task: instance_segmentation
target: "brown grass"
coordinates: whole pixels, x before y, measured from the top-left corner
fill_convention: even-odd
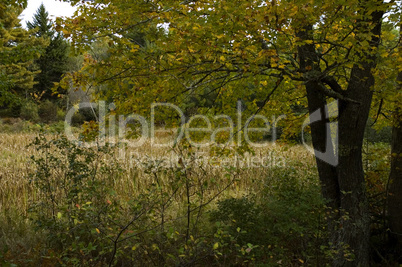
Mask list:
[[[0,212],[11,209],[18,211],[22,215],[26,215],[29,202],[37,193],[30,184],[28,179],[28,173],[34,169],[30,161],[30,155],[38,155],[33,147],[28,147],[37,134],[18,134],[0,133]],[[314,158],[300,145],[292,146],[280,144],[275,144],[268,147],[255,149],[255,154],[247,153],[240,159],[244,167],[238,169],[238,181],[224,194],[235,195],[246,194],[258,190],[264,179],[272,173],[273,162],[271,159],[275,160],[284,167],[296,165],[298,169],[310,172],[314,170]],[[150,163],[154,160],[170,160],[171,165],[177,165],[180,158],[185,158],[178,149],[154,147],[148,139],[141,147],[124,150],[123,158],[120,162],[124,170],[124,174],[116,178],[115,184],[117,192],[131,194],[147,187],[150,181],[149,175],[144,173],[146,163]],[[223,160],[223,157],[213,153],[206,149],[199,150],[191,149],[196,155],[211,159],[211,156],[215,156],[213,160],[204,160],[202,169],[193,159],[186,162],[195,173],[203,176],[208,175],[218,180],[218,184],[227,181],[225,168],[222,163],[228,166],[241,156],[229,156]],[[247,166],[253,163],[258,166],[258,159],[265,157],[264,163],[267,167],[251,168]],[[111,157],[121,157],[117,150]],[[168,177],[161,177],[162,181]]]
[[[152,146],[148,139],[143,146],[136,148],[128,148],[123,158],[118,161],[124,170],[113,176],[113,184],[119,198],[128,200],[137,194],[143,192],[157,179],[162,186],[172,190],[169,185],[174,171],[161,172],[154,160],[170,158],[175,165],[185,164],[192,181],[196,184],[208,180],[215,180],[203,197],[204,202],[215,197],[215,200],[231,196],[238,197],[252,193],[256,193],[262,188],[267,186],[268,178],[277,175],[278,171],[273,166],[256,168],[236,168],[235,173],[231,173],[225,168],[215,162],[208,162],[202,166],[198,165],[194,160],[185,161],[192,157],[187,154],[191,150],[195,156],[196,152],[208,157],[216,155],[216,159],[224,158],[211,150],[204,149],[198,151],[194,149],[182,150],[175,148],[162,148]],[[15,258],[18,253],[23,253],[19,256],[29,259],[31,253],[38,254],[34,248],[42,241],[43,236],[35,230],[27,215],[30,203],[39,197],[38,191],[29,183],[28,174],[36,170],[29,157],[33,155],[39,156],[32,145],[28,147],[37,134],[20,133],[16,134],[6,133],[0,133],[0,248],[6,245],[14,252],[11,258]],[[313,157],[301,145],[291,146],[278,143],[262,149],[255,149],[254,157],[272,156],[283,159],[284,168],[292,167],[296,168],[302,179],[307,176],[316,177]],[[178,194],[170,212],[175,213],[183,212],[186,206],[183,195]],[[110,155],[102,160],[109,161],[119,156],[118,148],[114,155]],[[237,180],[223,191],[234,176]],[[234,155],[230,155],[226,159],[233,162]],[[214,201],[209,204],[214,206],[216,202]],[[249,152],[248,157],[254,156]],[[178,215],[171,214],[171,218]],[[138,166],[149,166],[139,168]],[[183,164],[180,159],[184,160]]]

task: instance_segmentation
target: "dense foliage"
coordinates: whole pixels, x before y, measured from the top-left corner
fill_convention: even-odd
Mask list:
[[[42,39],[34,38],[30,35],[28,31],[21,27],[18,17],[23,9],[18,6],[2,2],[0,5],[0,29],[1,33],[0,38],[0,102],[1,105],[8,104],[16,104],[20,99],[30,95],[34,82],[35,75],[38,73],[33,66],[33,60],[39,57],[43,47],[44,42]]]
[[[102,100],[98,106],[80,110],[70,117],[74,126],[81,126],[78,145],[62,135],[51,141],[43,134],[33,142],[38,155],[32,158],[35,168],[30,174],[31,186],[38,196],[32,199],[28,216],[45,238],[43,247],[51,249],[50,260],[64,265],[105,264],[122,266],[131,264],[192,266],[207,263],[218,265],[300,265],[367,266],[371,263],[396,264],[402,262],[402,95],[401,1],[359,0],[229,1],[143,1],[63,0],[79,8],[74,17],[57,20],[53,26],[43,5],[39,8],[27,30],[21,27],[18,17],[26,3],[5,1],[0,4],[0,115],[20,117],[33,123],[51,123],[64,118],[79,102]],[[291,144],[301,141],[300,129],[307,132],[315,154],[315,171],[293,163],[284,168],[276,166],[261,176],[251,171],[250,179],[260,179],[255,191],[237,196],[234,189],[244,181],[238,178],[247,168],[236,166],[221,166],[217,172],[211,163],[206,169],[196,164],[199,151],[220,159],[268,152],[254,149],[251,143],[262,144],[281,135],[281,142]],[[119,149],[120,156],[130,150],[125,145],[126,137],[133,140],[141,134],[139,124],[149,119],[160,128],[170,127],[173,134],[196,126],[216,129],[185,135],[198,141],[188,143],[176,137],[169,148],[178,157],[176,166],[165,167],[163,160],[139,160],[146,168],[135,168],[134,173],[120,166],[114,149]],[[135,192],[116,191],[116,183],[120,177],[130,177],[135,185],[139,173],[150,180]],[[154,117],[150,109],[155,102],[173,104],[184,112],[180,117],[174,109],[160,108]],[[271,125],[271,132],[247,134],[246,126],[261,127]],[[206,152],[196,145],[212,138],[216,141]],[[101,134],[116,142],[118,146],[100,146],[105,140]],[[13,129],[12,119],[7,118],[3,128]],[[87,148],[82,144],[93,140],[97,148]],[[59,132],[64,126],[56,123],[54,129]],[[128,127],[129,119],[138,121]],[[130,128],[122,132],[117,126]]]

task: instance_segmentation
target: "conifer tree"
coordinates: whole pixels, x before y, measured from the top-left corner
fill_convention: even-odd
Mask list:
[[[33,62],[40,54],[44,43],[43,39],[30,36],[29,32],[21,27],[19,16],[23,9],[23,5],[21,6],[17,2],[13,3],[2,2],[0,5],[0,106],[17,104],[23,98],[27,98],[34,84],[34,77],[38,72],[33,69]]]
[[[59,82],[62,76],[67,69],[69,45],[60,32],[58,33],[52,29],[52,24],[44,5],[41,4],[34,16],[33,21],[27,23],[27,27],[31,30],[35,30],[35,36],[46,39],[49,43],[44,52],[35,62],[41,71],[34,80],[38,83],[34,87],[35,91],[40,94],[43,94],[43,98],[48,99],[55,98],[52,94],[52,89],[55,82]]]

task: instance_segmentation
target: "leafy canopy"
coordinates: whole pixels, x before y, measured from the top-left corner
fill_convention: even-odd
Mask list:
[[[107,2],[96,0],[84,4],[74,1],[68,1],[79,6],[78,16],[58,23],[65,33],[71,36],[77,47],[89,47],[94,40],[102,39],[108,44],[107,59],[101,60],[88,59],[80,72],[71,77],[77,85],[95,87],[105,83],[108,90],[102,90],[99,95],[115,102],[118,109],[124,113],[135,112],[144,113],[152,102],[168,101],[187,107],[196,102],[199,112],[230,113],[235,111],[237,99],[246,101],[249,115],[260,111],[268,115],[286,111],[291,127],[295,122],[295,116],[304,114],[303,109],[306,105],[304,85],[310,81],[318,81],[322,94],[337,99],[346,99],[352,68],[361,66],[362,62],[369,62],[373,56],[378,54],[385,59],[389,56],[386,46],[376,48],[372,45],[379,38],[370,32],[374,26],[367,18],[379,12],[387,12],[390,25],[396,25],[399,12],[397,0],[386,4],[381,1],[336,0],[331,2],[307,0],[285,1],[212,1],[208,0],[196,1],[117,1]],[[310,47],[314,53],[311,58],[314,64],[301,65],[298,56],[300,47]],[[148,45],[133,41],[129,36],[133,31],[141,32]],[[383,35],[391,37],[392,26]],[[262,108],[268,101],[269,107]]]

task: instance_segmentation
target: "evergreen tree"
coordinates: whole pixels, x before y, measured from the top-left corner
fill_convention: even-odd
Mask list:
[[[45,7],[42,3],[35,14],[32,22],[27,22],[27,26],[29,29],[33,29],[38,28],[35,34],[38,37],[46,37],[50,38],[54,36],[54,32],[52,29],[52,24],[50,20],[49,19],[49,15],[45,8]]]
[[[59,82],[62,76],[66,71],[67,69],[69,46],[68,42],[64,38],[61,33],[55,32],[52,28],[52,24],[49,18],[49,15],[42,3],[33,18],[33,21],[27,23],[27,27],[32,30],[36,30],[34,34],[38,37],[44,38],[49,41],[49,44],[39,59],[35,61],[41,71],[34,80],[38,83],[34,87],[35,91],[40,94],[44,93],[42,98],[49,99],[55,98],[52,95],[52,89],[55,82]]]
[[[18,104],[22,98],[27,98],[34,84],[34,77],[37,73],[33,67],[33,62],[40,54],[44,44],[43,39],[30,36],[29,32],[21,27],[19,15],[24,8],[17,3],[11,3],[1,2],[0,5],[0,106],[4,107],[5,105],[9,106]]]

